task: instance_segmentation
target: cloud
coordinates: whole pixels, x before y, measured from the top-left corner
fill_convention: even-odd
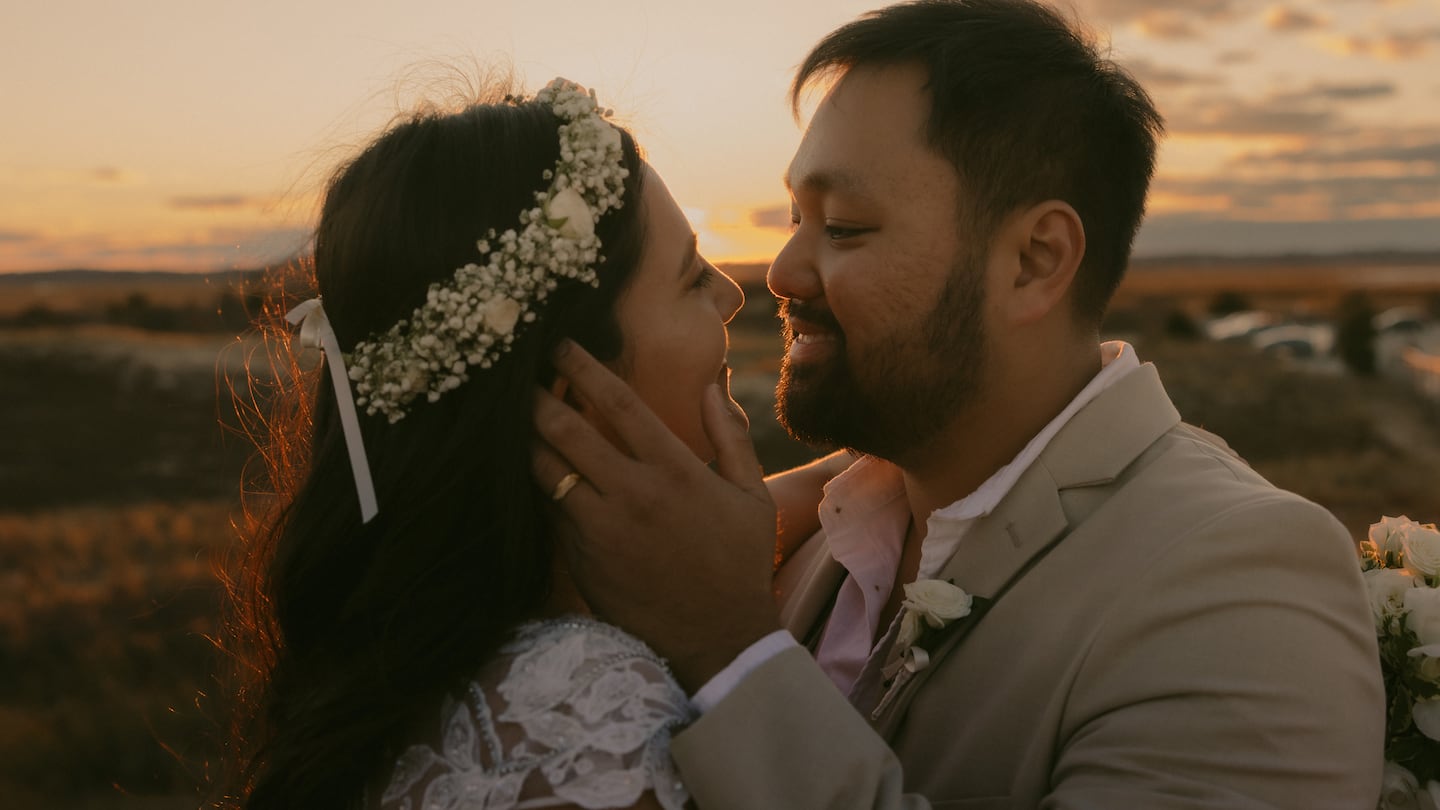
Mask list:
[[[131,177],[130,173],[117,167],[109,166],[93,168],[89,173],[89,178],[97,182],[106,183],[121,183],[127,181]]]
[[[1170,132],[1178,134],[1237,135],[1317,134],[1327,131],[1335,124],[1337,117],[1333,109],[1302,105],[1293,101],[1286,103],[1276,103],[1270,99],[1252,101],[1229,97],[1217,97],[1198,100],[1179,105],[1167,115],[1167,125]]]
[[[1326,40],[1326,47],[1333,52],[1347,56],[1365,56],[1386,61],[1401,61],[1418,58],[1428,53],[1432,46],[1440,42],[1440,26],[1412,31],[1396,31],[1373,35],[1355,35],[1331,37]]]
[[[1276,6],[1267,10],[1264,21],[1267,28],[1272,31],[1279,32],[1299,32],[1323,28],[1328,25],[1328,20],[1322,16],[1308,13],[1285,6]]]
[[[768,207],[753,209],[748,214],[749,223],[756,228],[783,230],[788,231],[792,224],[790,207],[777,205]]]
[[[1347,164],[1376,163],[1406,164],[1410,173],[1427,170],[1432,174],[1440,175],[1440,133],[1422,133],[1403,138],[1404,142],[1374,143],[1334,146],[1317,144],[1306,148],[1285,150],[1271,153],[1253,153],[1242,155],[1233,162],[1235,166],[1268,166],[1279,164],[1294,166],[1330,166]]]
[[[1440,126],[1397,130],[1380,127],[1317,135],[1283,148],[1241,154],[1205,174],[1158,176],[1152,189],[1157,217],[1183,217],[1256,222],[1283,222],[1387,219],[1427,221],[1435,241],[1440,242],[1440,173]]]
[[[1173,89],[1200,86],[1213,86],[1221,83],[1223,79],[1217,74],[1208,74],[1191,72],[1175,68],[1166,67],[1146,59],[1137,58],[1125,61],[1124,65],[1144,87]]]
[[[258,267],[282,262],[307,250],[310,236],[309,228],[277,227],[273,228],[216,228],[195,233],[186,238],[137,243],[131,234],[120,237],[103,234],[68,236],[63,239],[36,239],[16,246],[0,255],[0,271],[66,269],[70,268],[195,271]]]
[[[1132,21],[1154,14],[1156,5],[1153,0],[1089,0],[1087,6],[1095,15],[1114,21]],[[1236,4],[1235,0],[1171,0],[1166,3],[1167,10],[1214,20],[1225,19],[1232,16]]]
[[[1256,56],[1255,51],[1245,50],[1227,50],[1219,53],[1216,58],[1217,65],[1233,65],[1246,64],[1255,60]]]
[[[1340,102],[1356,102],[1393,96],[1398,90],[1393,82],[1378,80],[1358,80],[1351,82],[1318,82],[1300,89],[1277,91],[1258,99],[1248,99],[1230,95],[1211,95],[1168,105],[1167,122],[1169,130],[1174,133],[1250,136],[1267,135],[1316,135],[1340,130],[1345,123]]]
[[[1313,215],[1334,216],[1356,209],[1388,204],[1418,207],[1440,202],[1440,186],[1436,175],[1404,176],[1343,175],[1313,176],[1292,173],[1279,177],[1258,178],[1216,177],[1173,179],[1157,179],[1155,193],[1189,197],[1228,196],[1232,212],[1253,218],[1296,219],[1306,218],[1297,214],[1297,204]]]
[[[1199,27],[1189,16],[1167,11],[1153,11],[1137,19],[1135,23],[1141,34],[1154,39],[1165,40],[1184,40],[1197,39],[1202,35]]]
[[[1273,94],[1270,98],[1270,103],[1303,105],[1323,101],[1340,101],[1370,99],[1395,95],[1397,88],[1393,82],[1385,81],[1360,81],[1345,83],[1333,83],[1319,82],[1303,90]]]
[[[1133,25],[1143,35],[1160,40],[1182,40],[1195,39],[1202,36],[1202,26],[1234,19],[1243,5],[1236,0],[1171,0],[1158,10],[1153,0],[1089,0],[1086,7],[1096,17],[1112,23]]]
[[[23,231],[0,230],[0,243],[11,244],[33,242],[38,238],[39,234],[35,232]]]
[[[242,195],[193,195],[175,197],[171,198],[168,203],[171,208],[182,210],[197,210],[208,211],[241,209],[253,205],[256,201]]]

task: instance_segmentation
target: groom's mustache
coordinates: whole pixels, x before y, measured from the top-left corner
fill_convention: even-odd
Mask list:
[[[829,310],[799,299],[787,298],[781,298],[779,308],[779,317],[789,328],[789,323],[792,318],[800,320],[834,333],[838,336],[843,336],[843,331],[838,322]]]

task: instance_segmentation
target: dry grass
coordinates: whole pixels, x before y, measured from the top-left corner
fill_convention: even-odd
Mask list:
[[[195,789],[220,727],[209,718],[215,656],[208,637],[215,635],[220,596],[211,561],[230,535],[228,506],[214,502],[75,508],[52,512],[0,515],[0,591],[14,596],[0,602],[0,773],[0,793],[7,808],[75,806],[196,806]]]
[[[104,810],[194,807],[205,760],[214,758],[217,710],[211,697],[216,657],[206,636],[215,632],[220,595],[210,564],[232,535],[228,522],[246,448],[217,425],[216,361],[205,353],[222,345],[179,336],[166,340],[107,332],[102,335],[0,340],[0,378],[25,380],[0,399],[0,424],[23,426],[7,435],[0,471],[0,696],[0,805],[6,808],[79,807]],[[1423,521],[1440,517],[1440,423],[1438,410],[1397,385],[1310,373],[1238,346],[1172,342],[1144,336],[1135,339],[1142,358],[1155,361],[1183,416],[1224,436],[1267,477],[1330,508],[1357,536],[1381,514],[1403,512]],[[749,413],[762,462],[771,470],[811,457],[812,451],[787,439],[773,420],[771,403],[780,347],[770,299],[755,288],[732,336],[733,388]]]

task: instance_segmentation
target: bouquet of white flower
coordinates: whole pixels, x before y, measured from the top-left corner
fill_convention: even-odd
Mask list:
[[[1403,516],[1385,518],[1370,527],[1368,540],[1361,544],[1362,564],[1376,624],[1387,702],[1384,788],[1379,807],[1385,810],[1404,808],[1440,808],[1440,533],[1434,524],[1420,524]]]

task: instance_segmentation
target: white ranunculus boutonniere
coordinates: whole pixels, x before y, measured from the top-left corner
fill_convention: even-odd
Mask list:
[[[886,691],[870,716],[877,720],[889,707],[907,681],[917,673],[929,666],[930,660],[929,651],[937,647],[931,639],[941,633],[955,621],[969,615],[975,607],[975,600],[962,589],[951,582],[931,579],[922,579],[904,586],[905,597],[901,604],[901,619],[894,646],[895,656],[883,669]]]
[[[1374,614],[1387,702],[1385,755],[1387,760],[1386,784],[1380,808],[1431,807],[1440,788],[1440,693],[1440,533],[1433,524],[1421,524],[1403,517],[1386,517],[1370,527],[1368,541],[1361,543],[1361,562]]]
[[[971,613],[973,599],[964,590],[945,580],[923,579],[904,586],[905,597],[901,606],[903,612],[896,642],[897,647],[903,651],[913,647],[928,630],[941,630],[951,622]]]

